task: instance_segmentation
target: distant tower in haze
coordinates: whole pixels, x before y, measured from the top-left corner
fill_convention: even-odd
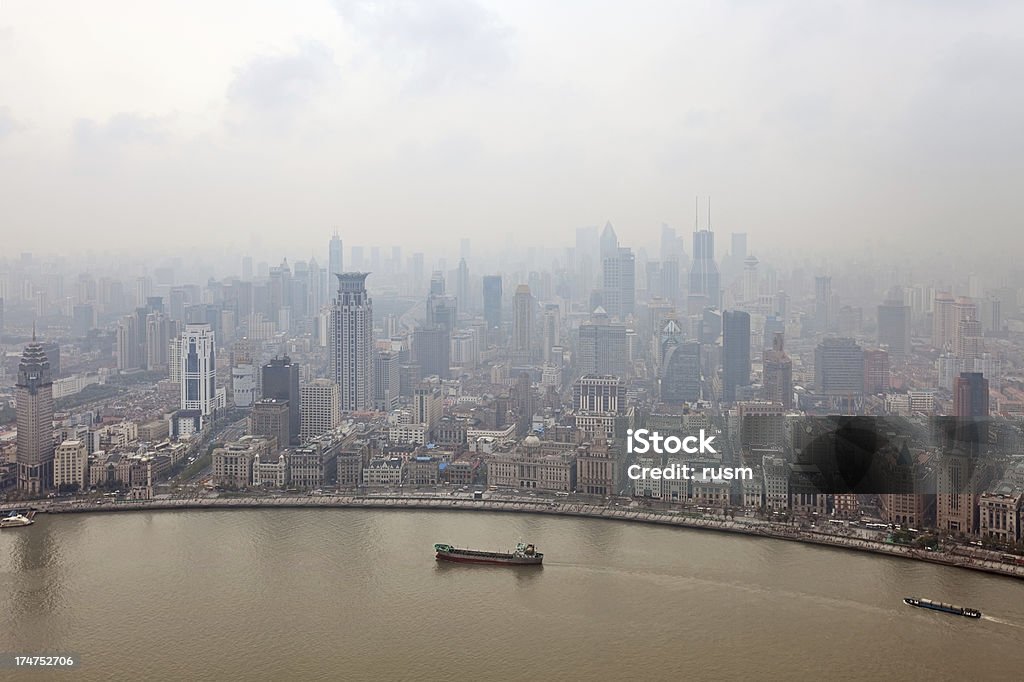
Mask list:
[[[898,362],[903,360],[908,356],[910,349],[911,312],[910,307],[904,304],[899,290],[891,291],[886,301],[879,305],[877,310],[878,326],[878,344],[887,346],[890,356]]]
[[[603,260],[603,285],[604,307],[610,316],[624,320],[635,312],[636,293],[635,280],[635,256],[630,248],[621,247]]]
[[[989,381],[979,372],[962,372],[954,381],[954,414],[958,417],[989,417]]]
[[[821,333],[827,332],[833,329],[835,318],[833,309],[831,277],[827,276],[819,276],[815,278],[815,323],[817,331]]]
[[[33,340],[25,348],[19,364],[15,389],[17,434],[16,453],[18,491],[32,495],[38,495],[52,487],[54,453],[53,426],[54,404],[50,363],[41,343],[37,342],[33,331]]]
[[[690,272],[690,313],[699,313],[703,307],[721,308],[720,275],[714,252],[714,234],[710,227],[710,208],[706,229],[699,229],[695,221],[695,230],[693,234],[693,259]]]
[[[484,317],[489,331],[492,330],[500,329],[502,325],[502,279],[500,275],[483,276],[483,295]]]
[[[372,301],[367,294],[365,280],[369,273],[361,272],[349,272],[336,275],[338,283],[338,293],[331,310],[330,325],[330,339],[332,378],[340,389],[341,410],[345,412],[373,410],[373,324]]]
[[[532,360],[532,349],[534,341],[534,301],[529,285],[522,284],[517,287],[513,303],[513,333],[511,349],[511,362],[516,365],[529,364]]]
[[[329,265],[328,280],[333,281],[335,275],[338,275],[344,272],[343,267],[343,243],[337,231],[336,230],[330,241],[329,250]]]
[[[464,256],[459,262],[457,271],[456,292],[457,305],[460,310],[467,311],[470,309],[470,299],[469,270]]]
[[[725,311],[723,315],[723,351],[722,396],[723,402],[735,402],[737,398],[737,388],[749,386],[751,381],[750,314],[743,311]]]
[[[784,333],[776,332],[773,337],[771,350],[765,351],[763,359],[764,375],[764,393],[767,400],[779,403],[786,409],[792,409],[794,405],[793,396],[792,361],[784,351]]]
[[[940,292],[935,295],[933,314],[932,347],[939,351],[951,349],[956,328],[954,314],[954,299],[951,293]]]

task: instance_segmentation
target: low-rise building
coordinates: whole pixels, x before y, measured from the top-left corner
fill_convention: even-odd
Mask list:
[[[81,440],[66,440],[55,448],[53,467],[53,487],[59,491],[73,491],[85,488],[88,480],[88,452],[86,443]]]
[[[368,487],[397,487],[401,484],[402,476],[402,467],[403,461],[396,457],[391,459],[376,458],[371,460],[363,472],[363,484]]]

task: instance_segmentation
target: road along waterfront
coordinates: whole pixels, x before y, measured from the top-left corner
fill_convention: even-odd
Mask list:
[[[203,496],[146,500],[105,501],[101,504],[91,501],[47,501],[0,505],[0,509],[31,508],[50,513],[100,513],[134,511],[275,508],[343,508],[476,511],[575,516],[743,534],[873,553],[1024,579],[1024,567],[943,552],[927,550],[833,532],[825,532],[743,517],[733,519],[700,517],[668,511],[585,503],[491,495],[486,499],[454,498],[449,495],[336,495],[319,495],[255,496]]]

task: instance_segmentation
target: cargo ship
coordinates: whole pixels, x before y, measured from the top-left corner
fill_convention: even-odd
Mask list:
[[[501,565],[541,565],[544,555],[536,551],[533,544],[518,543],[514,551],[510,553],[483,551],[457,548],[447,544],[435,544],[434,548],[437,560],[461,563]]]
[[[980,618],[982,614],[979,610],[967,607],[962,607],[950,604],[932,601],[928,599],[921,599],[912,597],[908,597],[903,600],[906,604],[917,607],[930,609],[956,615],[972,618]]]

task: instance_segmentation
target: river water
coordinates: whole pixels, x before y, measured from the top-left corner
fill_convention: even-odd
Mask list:
[[[0,531],[0,653],[75,653],[81,664],[70,677],[82,680],[127,679],[438,679],[883,679],[1020,679],[1024,674],[1024,581],[909,561],[774,540],[589,519],[489,513],[328,509],[267,510],[41,515],[33,527]],[[509,568],[440,564],[432,558],[434,541],[485,549],[508,549],[519,539],[536,543],[546,556],[543,568]],[[986,614],[980,621],[905,607],[900,599],[914,595],[976,607]]]

